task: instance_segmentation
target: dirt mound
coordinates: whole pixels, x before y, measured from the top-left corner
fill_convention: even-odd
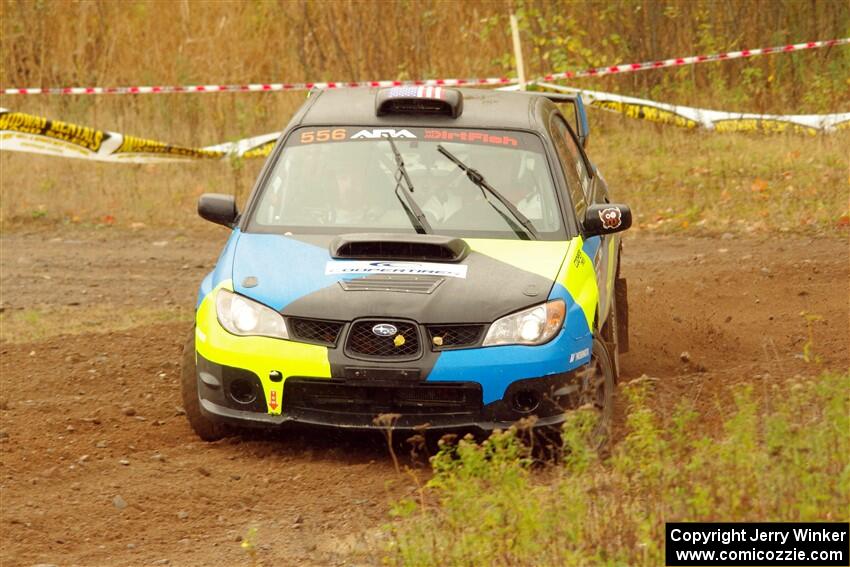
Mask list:
[[[24,343],[1,343],[0,464],[2,563],[7,566],[40,563],[95,565],[199,565],[248,563],[238,542],[252,525],[258,528],[258,554],[265,561],[325,565],[359,558],[368,564],[390,501],[413,490],[412,478],[397,475],[380,438],[314,430],[228,439],[214,444],[201,443],[192,435],[179,408],[178,377],[181,344],[189,322],[142,325],[125,331],[53,336],[55,329],[44,329],[45,338]],[[723,414],[731,386],[742,381],[771,381],[848,367],[848,243],[842,240],[657,238],[630,236],[626,244],[623,270],[630,287],[632,351],[623,358],[624,381],[645,373],[660,380],[656,402],[665,413],[683,399],[692,400],[709,418]],[[3,316],[34,305],[46,312],[74,301],[81,310],[100,302],[117,311],[162,302],[191,305],[201,274],[208,270],[221,239],[173,234],[151,243],[145,235],[111,234],[107,245],[90,235],[54,242],[42,235],[3,237]],[[809,332],[801,310],[822,316],[813,326],[813,350],[823,361],[814,365],[800,359]]]

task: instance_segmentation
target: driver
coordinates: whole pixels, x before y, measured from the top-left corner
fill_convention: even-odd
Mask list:
[[[366,173],[362,161],[346,152],[345,157],[338,160],[330,173],[332,185],[330,196],[333,201],[331,208],[332,219],[333,224],[365,226],[373,222],[386,212],[385,205],[374,193],[370,191]]]
[[[510,150],[504,152],[500,159],[491,161],[488,172],[482,172],[490,184],[515,206],[524,216],[530,219],[542,219],[542,208],[539,195],[530,174],[523,174],[523,156],[517,151]]]
[[[476,167],[489,183],[493,187],[515,206],[525,216],[530,219],[541,219],[543,215],[539,193],[535,189],[535,183],[529,179],[531,174],[523,174],[523,157],[520,152],[512,150],[489,150],[485,153],[469,155],[461,158],[472,167]],[[487,206],[483,209],[484,197],[479,189],[467,181],[468,186],[440,192],[432,196],[422,208],[429,217],[441,222],[462,217],[473,220],[469,215],[482,217],[481,222],[485,225],[491,224],[493,211]],[[489,196],[490,201],[496,201],[495,197]]]

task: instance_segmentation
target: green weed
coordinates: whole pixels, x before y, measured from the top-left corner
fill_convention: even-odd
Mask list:
[[[823,317],[819,315],[810,313],[806,311],[803,311],[799,314],[805,319],[807,327],[807,338],[803,346],[802,356],[804,361],[809,363],[813,362],[819,364],[821,363],[822,359],[819,355],[814,352],[814,324],[823,320]]]
[[[257,567],[259,564],[257,545],[257,530],[255,526],[248,529],[248,530],[240,545],[241,548],[245,551],[249,558],[251,567]]]
[[[690,407],[682,405],[664,430],[647,400],[655,382],[644,377],[623,387],[629,402],[626,435],[604,462],[593,452],[582,412],[570,414],[564,430],[565,456],[562,463],[535,473],[529,451],[514,430],[497,433],[480,445],[467,438],[452,447],[446,446],[431,460],[434,474],[423,495],[400,501],[394,508],[386,560],[392,565],[663,565],[664,522],[674,521],[835,521],[846,518],[850,509],[850,375],[824,374],[818,378],[778,385],[758,398],[749,385],[736,390],[735,407],[718,433],[700,432],[700,416]]]

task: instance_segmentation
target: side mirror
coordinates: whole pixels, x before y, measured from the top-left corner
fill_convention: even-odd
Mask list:
[[[234,197],[230,195],[208,193],[203,195],[199,198],[198,205],[198,214],[206,220],[232,228],[238,216],[238,213]]]
[[[588,207],[582,225],[584,230],[585,236],[597,236],[615,233],[623,231],[629,228],[632,223],[632,216],[630,208],[626,205],[622,204],[595,204]]]

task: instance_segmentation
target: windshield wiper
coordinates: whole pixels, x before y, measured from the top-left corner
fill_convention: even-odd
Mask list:
[[[402,156],[391,137],[385,134],[384,136],[391,146],[395,159],[397,169],[395,175],[396,186],[394,191],[417,233],[424,234],[434,233],[422,210],[410,194],[414,192],[414,188],[406,169]],[[405,183],[407,190],[402,189],[402,180]]]
[[[481,173],[465,164],[448,151],[442,145],[438,145],[437,150],[462,170],[466,173],[467,177],[477,186],[481,189],[485,199],[505,220],[514,231],[520,238],[537,240],[540,237],[529,219],[518,210],[515,206],[488,183]],[[505,215],[487,196],[485,191],[494,196],[511,214],[514,218],[524,229],[519,226],[516,222]]]

